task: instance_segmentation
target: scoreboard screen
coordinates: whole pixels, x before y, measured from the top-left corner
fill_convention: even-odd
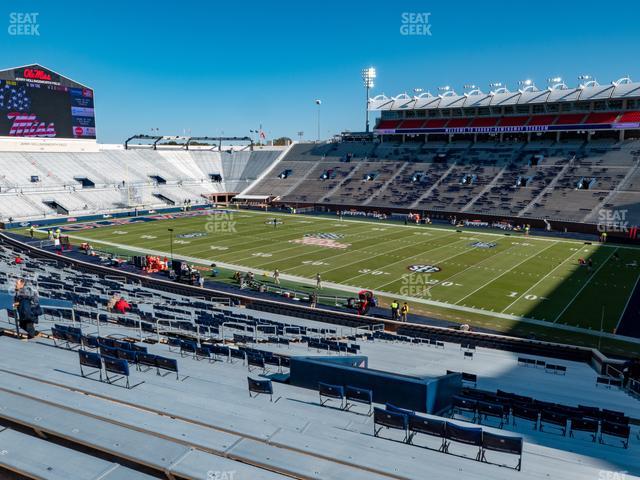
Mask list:
[[[0,136],[9,137],[31,137],[73,139],[96,139],[96,134],[93,90],[67,80],[58,75],[40,68],[25,68],[19,72],[13,71],[11,77],[0,78]]]

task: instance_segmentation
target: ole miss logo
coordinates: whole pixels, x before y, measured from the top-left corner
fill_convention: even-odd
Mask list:
[[[39,69],[34,69],[28,68],[24,70],[23,74],[23,78],[28,79],[46,81],[51,81],[51,75],[43,70]]]

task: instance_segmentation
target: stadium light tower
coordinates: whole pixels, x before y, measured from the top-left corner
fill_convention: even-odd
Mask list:
[[[370,67],[362,70],[362,77],[364,84],[366,92],[366,129],[365,129],[368,134],[370,130],[369,121],[369,112],[368,108],[369,104],[369,90],[374,87],[374,81],[377,75],[376,69],[374,67]]]
[[[318,144],[320,141],[321,131],[320,124],[321,126],[320,119],[320,113],[322,101],[319,99],[315,99],[315,103],[317,107],[317,140]]]
[[[596,86],[598,85],[596,79],[591,75],[580,75],[579,74],[578,79],[581,83],[581,87],[592,86]]]
[[[172,264],[172,269],[173,267],[173,235],[174,229],[172,228],[168,228],[168,232],[170,233],[170,257]]]
[[[559,76],[555,76],[557,77],[551,77],[547,79],[548,85],[551,89],[562,88],[566,87],[565,86],[563,80],[563,78]]]

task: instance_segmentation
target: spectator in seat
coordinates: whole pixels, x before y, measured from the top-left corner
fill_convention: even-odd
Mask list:
[[[121,314],[125,314],[127,311],[131,309],[131,307],[129,303],[122,297],[120,297],[114,306],[114,311]]]
[[[33,338],[38,335],[34,325],[38,323],[38,317],[43,313],[39,303],[39,299],[37,290],[23,279],[18,279],[15,286],[14,307],[18,315],[19,327],[26,331],[29,339]]]
[[[120,298],[120,296],[116,294],[114,294],[109,300],[106,306],[108,312],[113,312],[114,308],[116,304]]]

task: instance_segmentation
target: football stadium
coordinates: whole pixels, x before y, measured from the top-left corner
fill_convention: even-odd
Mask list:
[[[130,85],[101,77],[107,57],[78,60],[73,75],[64,73],[67,62],[42,48],[40,61],[23,40],[41,46],[39,13],[10,13],[7,46],[28,60],[20,67],[0,66],[0,479],[174,480],[335,479],[640,479],[640,83],[627,74],[604,80],[583,73],[575,81],[561,77],[477,86],[414,88],[391,96],[381,92],[398,84],[447,82],[447,68],[431,70],[426,80],[379,57],[387,71],[363,63],[351,83],[339,83],[347,98],[363,95],[353,108],[359,119],[344,129],[331,119],[330,105],[311,94],[306,112],[314,121],[290,119],[294,129],[256,126],[245,112],[264,107],[259,100],[222,93],[215,106],[204,93],[174,104],[166,78],[175,64],[163,58],[166,71],[142,71],[144,63],[126,69]],[[413,48],[428,49],[432,14],[399,12],[401,41],[417,40]],[[171,109],[176,117],[207,109],[218,125],[170,130],[146,127]],[[148,112],[120,100],[127,88],[135,89]],[[200,34],[188,29],[171,40],[181,45]],[[344,64],[328,59],[323,67],[338,74]],[[182,68],[176,77],[181,84],[196,70]],[[303,122],[313,125],[312,139],[304,139]],[[544,75],[545,58],[539,56],[535,70]],[[131,124],[135,130],[106,142]],[[236,114],[243,126],[225,125]]]

